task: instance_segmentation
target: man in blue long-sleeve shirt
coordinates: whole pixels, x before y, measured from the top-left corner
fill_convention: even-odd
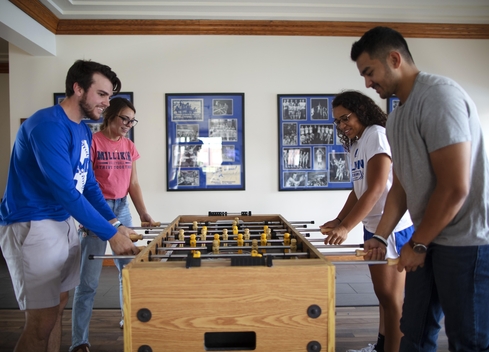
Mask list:
[[[79,284],[80,247],[74,218],[103,239],[108,240],[115,254],[137,254],[138,250],[129,238],[131,230],[122,226],[106,203],[93,174],[89,155],[92,135],[87,125],[81,122],[84,116],[97,121],[109,102],[109,98],[120,91],[121,83],[116,74],[107,66],[95,62],[79,60],[69,69],[66,80],[66,98],[58,105],[40,110],[20,126],[12,152],[6,189],[0,208],[0,245],[8,265],[20,309],[25,310],[26,320],[24,330],[16,346],[16,351],[59,351],[61,339],[61,319],[63,310],[68,300],[68,291]]]

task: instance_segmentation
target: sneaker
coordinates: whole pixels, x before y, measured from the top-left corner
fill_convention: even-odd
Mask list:
[[[87,344],[83,344],[81,345],[77,346],[70,352],[90,352],[89,345]]]
[[[370,344],[368,344],[368,346],[363,348],[359,350],[356,350],[350,349],[345,352],[376,352],[375,347],[377,346]]]
[[[121,329],[123,329],[124,321],[125,320],[121,320],[119,323],[120,330]]]

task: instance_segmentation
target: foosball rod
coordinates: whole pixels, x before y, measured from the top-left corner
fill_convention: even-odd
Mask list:
[[[188,236],[192,234],[199,235],[202,233],[197,230],[184,230],[185,238],[190,237]],[[206,236],[213,236],[213,234],[222,234],[223,232],[224,231],[220,229],[218,230],[209,229],[211,230],[207,230]],[[265,232],[259,230],[250,230],[250,235],[253,237],[260,237],[260,235]],[[283,228],[279,228],[281,229],[273,229],[273,233],[274,232],[278,235],[282,235],[283,237],[283,233],[288,232],[288,230]],[[176,237],[180,233],[179,230],[174,230],[170,233]],[[236,236],[238,235],[231,232],[233,231],[229,230],[228,229],[228,236]],[[147,234],[151,234],[151,233],[155,234],[157,232],[146,231],[144,232]],[[244,234],[243,231],[239,231],[239,233]]]
[[[176,251],[184,250],[188,251],[195,250],[207,250],[206,246],[200,246],[195,247],[158,247],[157,250],[160,251],[169,251],[178,250]],[[217,247],[220,250],[241,250],[252,249],[252,246],[221,246]],[[291,249],[291,247],[289,246],[257,246],[256,249]]]
[[[188,242],[187,241],[177,240],[172,241],[164,240],[163,239],[162,244],[162,245],[175,244],[188,244]],[[196,240],[196,244],[213,244],[215,240]],[[272,240],[267,240],[267,243],[282,243],[285,241],[278,239],[270,239]],[[238,240],[221,240],[220,238],[219,242],[222,243],[232,243],[236,244]],[[243,243],[253,243],[253,241],[251,240],[243,240]]]
[[[148,222],[141,222],[141,227],[144,228],[166,228],[171,223],[156,222],[152,223]]]
[[[88,255],[89,260],[108,259],[132,259],[136,258],[136,255]],[[244,257],[252,257],[251,254],[201,254],[199,258],[221,258]],[[296,252],[292,253],[264,253],[260,255],[263,257],[269,256],[276,257],[288,257],[309,256],[309,253],[305,252]],[[151,255],[150,258],[159,258],[163,259],[174,258],[186,258],[189,256],[186,254],[174,254],[170,256],[168,255]]]
[[[133,241],[148,239],[154,240],[159,234],[150,235],[146,234],[147,235],[137,234],[131,234],[129,238]],[[184,244],[186,241],[178,240],[163,240],[162,243],[169,244]],[[269,239],[268,242],[283,242],[283,239]],[[199,239],[197,243],[213,243],[213,240],[203,241]],[[226,240],[218,239],[221,241],[227,241],[227,243],[232,243],[237,241],[237,239],[230,240]],[[250,234],[250,238],[251,237],[261,238],[259,234]],[[190,235],[185,235],[184,238],[186,239],[190,239]],[[247,243],[252,243],[252,240],[243,240]],[[210,238],[214,238],[212,234],[206,235]],[[233,234],[228,234],[229,237],[237,236]]]
[[[275,231],[285,230],[282,224],[275,224],[273,225],[248,225],[244,227],[244,228],[248,228],[253,231],[258,231],[255,229],[263,229],[263,226],[267,226],[271,229]],[[221,231],[224,229],[232,230],[229,225],[205,225],[208,229],[208,231]],[[191,229],[186,227],[186,225],[180,225],[179,223],[173,232],[178,232],[179,229],[183,229],[187,232],[194,231],[199,231],[203,228],[197,229]],[[137,230],[145,230],[149,231],[151,230],[155,231],[160,230],[165,228],[149,227],[139,227],[129,227],[130,229]],[[306,229],[307,225],[298,226],[294,226],[294,229],[302,228]],[[243,230],[243,228],[241,225],[237,228],[240,230]],[[187,226],[192,226],[191,224]],[[306,230],[301,230],[304,231]]]
[[[146,230],[143,232],[147,235],[154,235],[154,237],[158,236],[162,232],[158,230]],[[274,229],[273,231],[278,237],[283,236],[284,233],[287,232],[287,229]],[[257,230],[250,230],[251,237],[259,237],[264,231]],[[212,230],[207,230],[207,236],[213,236],[213,234],[220,234],[224,232],[221,230],[214,230],[210,229]],[[199,233],[197,230],[185,230],[185,233],[191,235],[200,235],[202,232]],[[173,230],[171,233],[175,238],[180,232],[180,231]],[[233,230],[228,230],[228,236],[237,236],[231,232]],[[242,230],[238,233],[244,234]],[[307,237],[308,233],[302,235]],[[185,238],[189,237],[187,234]]]
[[[367,254],[368,253],[362,250],[358,249],[354,251],[356,252],[332,252],[322,253],[322,254],[330,256],[350,256],[353,254],[358,257],[366,256]]]
[[[238,220],[240,221],[236,224],[240,226],[249,225],[283,225],[283,222],[279,221],[244,221]],[[196,222],[197,225],[202,226],[229,226],[235,220],[225,220],[220,222],[216,222],[204,221]],[[314,224],[314,221],[288,221],[289,224]],[[181,222],[177,224],[180,226],[191,226],[195,223],[186,222]],[[228,221],[230,223],[224,223],[224,221]]]
[[[364,246],[364,244],[353,244],[349,245],[347,244],[345,245],[315,245],[313,246],[317,249],[321,249],[338,248],[363,248]]]
[[[276,223],[278,224],[250,224],[249,223],[242,225],[243,224],[236,225],[239,229],[246,228],[255,228],[262,229],[266,226],[271,229],[280,228],[284,228],[284,224]],[[227,229],[231,228],[232,225],[228,224],[216,224],[214,225],[203,225],[201,226],[206,226],[208,228]],[[193,226],[191,225],[182,225],[178,224],[177,229],[181,228],[185,229],[190,226]],[[295,225],[294,228],[307,228],[306,224],[302,225]]]
[[[297,228],[297,231],[300,232],[321,232],[321,229],[319,228]]]
[[[188,230],[184,232],[184,233],[186,237],[193,234],[198,236],[202,233],[200,231],[200,233],[194,230]],[[250,235],[256,237],[260,237],[261,234],[265,232],[261,231],[255,230],[250,230]],[[221,230],[210,230],[212,231],[207,231],[206,235],[209,236],[213,236],[213,234],[221,234],[224,232]],[[285,229],[275,229],[274,232],[278,235],[284,235],[282,234],[288,231]],[[237,236],[237,234],[235,234],[228,230],[228,236]],[[172,235],[178,235],[180,231],[172,231]],[[240,231],[239,233],[244,235],[244,233]],[[179,236],[174,236],[177,237]]]
[[[332,264],[337,265],[359,265],[357,264],[366,265],[364,264],[373,265],[378,264],[397,265],[399,262],[399,258],[391,259],[392,258],[388,258],[385,260],[380,260],[374,261],[376,260],[370,261],[366,260],[362,261],[363,260],[353,261],[331,261]]]

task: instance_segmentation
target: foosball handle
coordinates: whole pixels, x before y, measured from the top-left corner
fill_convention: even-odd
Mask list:
[[[390,265],[397,265],[399,262],[399,258],[391,259],[393,258],[387,258],[387,264]]]
[[[130,238],[132,242],[136,241],[141,240],[143,239],[143,235],[139,234],[133,233],[131,235],[130,233]]]
[[[399,262],[399,258],[391,259],[393,258],[387,258],[386,261],[387,261],[387,265],[397,265]],[[366,252],[362,250],[356,250],[355,253],[356,256],[363,256],[367,255],[368,252]]]
[[[141,222],[141,227],[159,227],[161,226],[161,222],[156,222],[152,223],[148,222]]]

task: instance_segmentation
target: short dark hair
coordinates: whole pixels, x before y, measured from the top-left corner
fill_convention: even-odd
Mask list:
[[[103,75],[108,79],[109,79],[113,86],[113,95],[119,93],[121,86],[121,82],[116,73],[112,71],[110,67],[93,61],[85,60],[77,60],[69,69],[66,77],[65,88],[66,97],[71,97],[74,93],[73,87],[74,83],[78,83],[81,88],[87,91],[93,83],[93,73],[99,73]]]
[[[355,114],[360,122],[364,126],[378,125],[385,127],[387,119],[387,114],[383,112],[381,108],[369,97],[358,91],[348,90],[349,91],[344,91],[336,95],[332,103],[332,107],[335,108],[341,106]],[[354,141],[351,140],[339,130],[337,132],[346,151],[349,151],[350,147]]]
[[[402,35],[397,31],[391,28],[379,26],[368,30],[361,38],[361,39],[353,43],[351,51],[351,59],[356,62],[359,56],[364,52],[365,52],[373,59],[384,61],[391,50],[398,50],[404,58],[410,62],[415,63],[410,52],[406,41]]]
[[[108,108],[104,111],[103,115],[104,119],[102,123],[101,130],[107,128],[111,121],[118,117],[121,111],[125,108],[129,108],[136,113],[136,110],[134,106],[130,101],[125,98],[119,97],[115,97],[110,100],[110,104]]]

